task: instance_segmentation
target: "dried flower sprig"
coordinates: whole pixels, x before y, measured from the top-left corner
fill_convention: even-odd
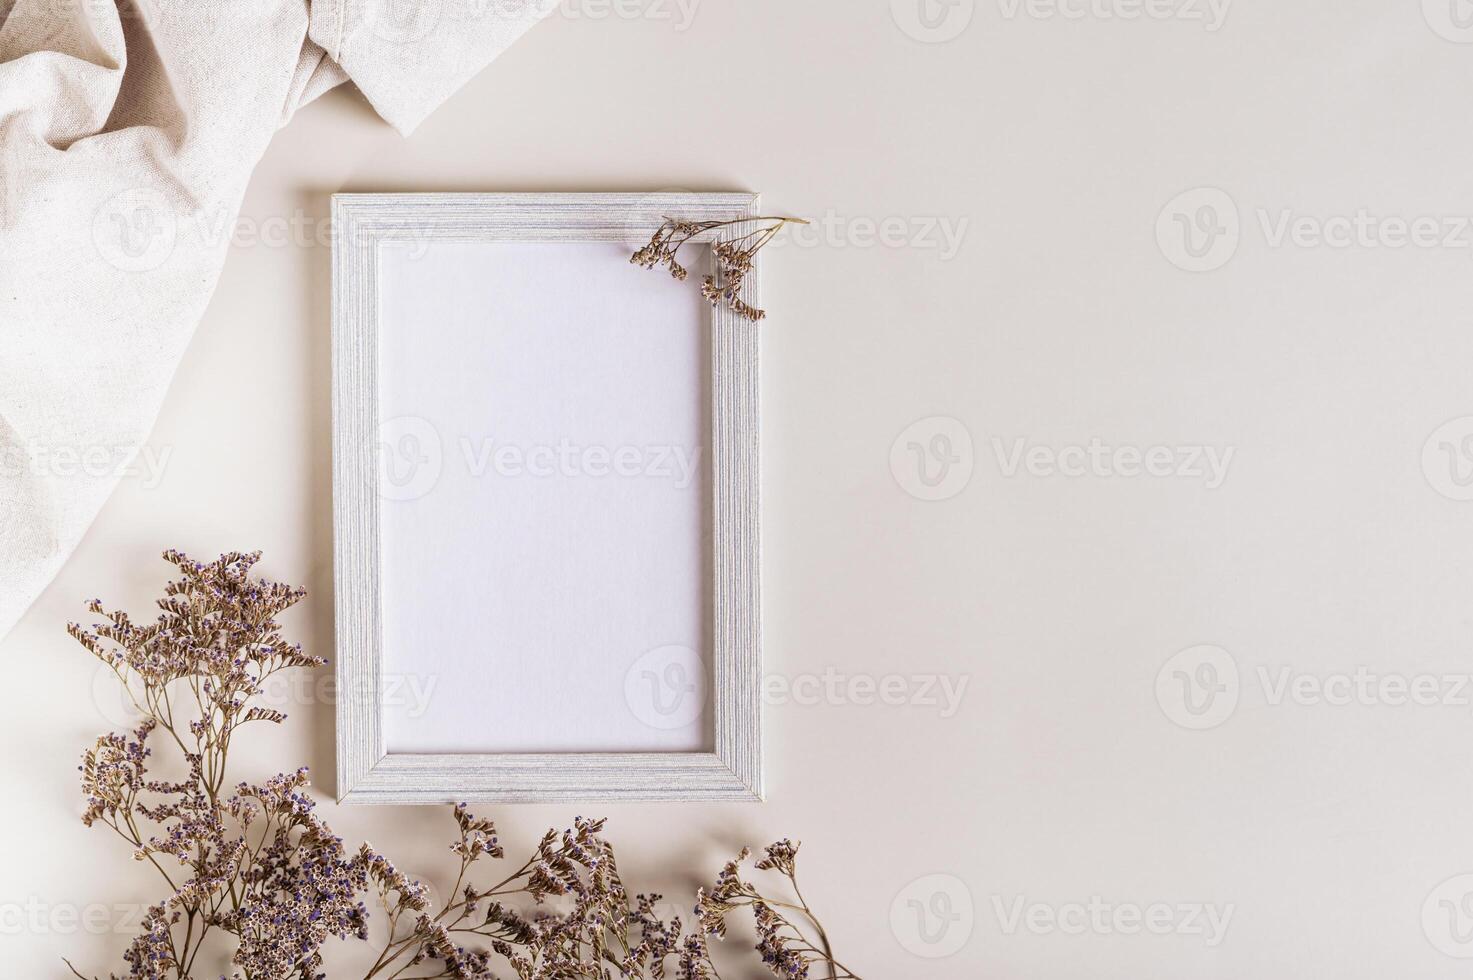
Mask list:
[[[797,887],[797,845],[784,841],[770,846],[754,868],[786,878],[792,895],[777,897],[742,878],[745,850],[698,899],[691,928],[678,916],[659,917],[660,895],[628,895],[601,821],[576,817],[568,830],[548,832],[519,869],[489,885],[472,881],[486,862],[505,859],[494,823],[455,806],[459,871],[448,901],[434,910],[427,889],[366,844],[351,853],[314,812],[305,769],[224,791],[232,737],[253,721],[284,722],[283,713],[251,704],[278,670],[321,667],[325,662],[282,640],[276,616],[303,599],[304,590],[251,577],[260,554],[228,554],[207,565],[168,551],[182,578],[169,584],[156,621],[144,627],[94,601],[87,607],[105,621],[68,631],[117,675],[146,719],[133,733],[104,735],[82,756],[83,823],[107,825],[164,878],[169,896],[149,909],[123,958],[129,980],[188,980],[205,945],[233,947],[231,980],[325,980],[323,952],[330,938],[368,940],[369,896],[387,915],[388,935],[363,980],[494,980],[493,965],[525,980],[720,980],[707,939],[726,937],[728,916],[744,907],[753,915],[762,963],[772,975],[790,980],[859,980],[834,958],[826,932]],[[158,731],[181,753],[187,777],[168,782],[149,775],[150,738]]]
[[[734,220],[690,222],[667,217],[650,241],[631,256],[631,263],[650,269],[664,266],[677,281],[686,281],[689,271],[678,260],[679,250],[696,237],[725,229],[733,229],[731,236],[713,241],[712,252],[716,266],[715,273],[703,277],[701,293],[714,306],[725,304],[741,317],[753,321],[764,319],[767,313],[745,302],[740,295],[743,282],[751,270],[754,255],[769,242],[789,223],[808,224],[807,220],[788,217],[761,216]]]

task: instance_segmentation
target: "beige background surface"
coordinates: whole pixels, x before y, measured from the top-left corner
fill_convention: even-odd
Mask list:
[[[1473,415],[1473,188],[1468,179],[1473,39],[1442,0],[1319,4],[1239,0],[1224,11],[1193,0],[933,3],[926,23],[910,1],[705,0],[697,6],[572,0],[404,142],[347,91],[309,107],[280,135],[251,184],[234,253],[148,448],[162,475],[129,476],[61,577],[3,645],[0,955],[8,976],[60,977],[63,953],[95,972],[117,967],[131,908],[152,898],[151,882],[104,831],[81,828],[74,769],[80,749],[114,721],[94,664],[62,631],[93,594],[142,611],[165,578],[159,550],[265,549],[269,572],[313,590],[291,627],[315,651],[331,650],[328,329],[327,195],[346,190],[754,189],[776,210],[820,219],[818,241],[778,245],[768,258],[765,366],[766,646],[773,675],[820,695],[770,707],[770,803],[737,807],[603,807],[631,880],[685,900],[733,848],[786,835],[804,840],[807,889],[847,961],[873,979],[1465,976],[1468,880],[1473,864],[1469,640],[1471,423],[1442,424]],[[444,871],[444,812],[323,808],[341,835],[369,839],[416,872]],[[332,711],[308,688],[287,723],[238,759],[242,779],[306,763],[331,788]],[[514,846],[572,818],[569,808],[521,807],[495,813]],[[852,678],[906,677],[904,705],[864,704],[864,686],[822,684],[827,670]],[[1221,480],[1176,471],[1207,448],[1229,463]],[[924,688],[967,683],[950,714]],[[1223,936],[1189,906],[1232,912]]]

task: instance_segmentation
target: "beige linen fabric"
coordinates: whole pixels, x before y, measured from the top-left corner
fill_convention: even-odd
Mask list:
[[[230,237],[217,231],[234,223],[247,180],[273,133],[302,105],[342,82],[352,79],[383,118],[405,134],[548,11],[539,0],[0,0],[0,636],[6,634],[74,549],[149,432],[175,367],[214,289]],[[243,378],[241,390],[221,393],[250,412],[252,394]]]

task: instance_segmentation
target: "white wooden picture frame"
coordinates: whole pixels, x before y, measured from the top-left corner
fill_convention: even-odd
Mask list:
[[[758,325],[700,299],[697,286],[713,235],[693,240],[691,282],[627,263],[666,218],[725,221],[757,217],[757,198],[749,193],[672,194],[343,194],[333,196],[333,385],[338,799],[351,803],[638,801],[742,801],[762,798]],[[632,450],[608,520],[594,491],[564,471],[535,487],[450,473],[453,437],[466,418],[517,417],[536,430],[538,405],[555,414],[576,400],[583,423],[595,429],[609,416],[629,415],[631,433],[657,430],[668,405],[672,430],[699,422],[704,453],[697,497],[657,485],[653,463],[639,471]],[[637,679],[666,677],[687,646],[624,642],[654,622],[673,622],[672,635],[700,627],[694,667],[708,684],[681,689],[701,700],[695,723],[685,707],[669,733],[658,718],[647,733],[612,714],[617,697],[635,706]],[[439,452],[434,489],[407,496],[385,458],[420,424]],[[556,528],[581,527],[580,538],[543,553],[532,549],[539,515],[565,497],[572,500]],[[648,573],[577,582],[588,568],[613,567],[631,547],[653,556]],[[403,709],[404,664],[427,665],[416,717]],[[590,445],[564,454],[587,469],[620,447]],[[537,647],[545,633],[577,638],[563,650]],[[742,285],[743,301],[759,306],[757,270]],[[464,458],[511,463],[488,441],[484,451]],[[434,405],[439,415],[404,416],[404,404]],[[578,387],[554,401],[548,390],[571,384],[565,370],[578,377]],[[605,691],[616,667],[624,668],[625,689]],[[611,344],[632,336],[640,344],[627,356]],[[520,595],[518,606],[488,613],[509,594]],[[515,638],[504,655],[486,635]],[[517,343],[541,345],[520,364]],[[661,534],[672,540],[664,553],[647,544]],[[564,566],[577,586],[549,578]],[[704,363],[677,378],[695,352]],[[552,672],[558,682],[516,682]],[[411,440],[417,463],[432,456]],[[697,396],[704,402],[694,414],[682,407]],[[643,367],[664,357],[676,368]],[[694,514],[703,526],[691,542]]]

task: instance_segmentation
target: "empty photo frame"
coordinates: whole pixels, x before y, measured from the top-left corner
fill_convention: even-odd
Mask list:
[[[696,282],[710,264],[709,232],[680,252],[694,282],[630,265],[629,257],[665,220],[726,221],[756,217],[756,197],[746,194],[351,194],[334,196],[333,373],[338,797],[345,802],[392,803],[761,799],[762,783],[758,469],[758,325],[703,300]],[[757,307],[757,275],[747,276],[741,299]]]

